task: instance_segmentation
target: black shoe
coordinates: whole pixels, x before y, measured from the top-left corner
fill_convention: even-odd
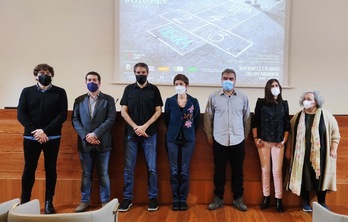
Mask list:
[[[282,199],[277,199],[276,197],[276,210],[280,213],[281,213],[285,210],[283,210]]]
[[[182,211],[186,211],[188,208],[188,206],[186,202],[181,202],[180,206],[180,210]]]
[[[55,214],[55,211],[52,201],[45,201],[45,214]]]
[[[265,209],[269,207],[270,203],[270,196],[264,196],[264,200],[263,201],[260,205],[260,209]]]
[[[327,203],[318,203],[328,210],[330,210],[326,204]]]
[[[302,204],[302,210],[305,212],[312,212],[312,209],[309,203],[309,201],[303,201]]]
[[[151,198],[149,201],[148,211],[154,211],[158,210],[158,202],[156,198]]]
[[[132,205],[132,200],[128,199],[124,199],[120,206],[118,210],[121,212],[125,212],[129,210]]]
[[[180,210],[180,202],[173,202],[172,209],[173,211],[177,211]]]

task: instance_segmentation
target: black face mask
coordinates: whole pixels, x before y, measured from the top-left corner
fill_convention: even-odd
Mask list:
[[[43,75],[45,74],[38,76],[38,81],[44,86],[49,86],[47,85],[51,84],[52,80],[52,77],[48,75]]]
[[[136,79],[139,84],[142,85],[147,81],[147,75],[136,75]]]

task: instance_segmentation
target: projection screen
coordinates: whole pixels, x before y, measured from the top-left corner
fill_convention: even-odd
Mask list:
[[[131,83],[135,81],[133,67],[138,62],[146,62],[149,66],[149,81],[154,84],[171,85],[174,76],[179,73],[185,74],[190,80],[190,85],[219,85],[221,73],[226,67],[236,70],[238,86],[255,87],[263,87],[268,79],[277,78],[283,86],[288,86],[288,45],[290,6],[289,0],[160,0],[115,0],[115,21],[116,25],[115,60],[115,83]]]

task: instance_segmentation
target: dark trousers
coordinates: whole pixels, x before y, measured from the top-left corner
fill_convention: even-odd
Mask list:
[[[231,146],[224,146],[220,144],[214,140],[213,147],[215,168],[214,179],[214,184],[215,188],[214,192],[217,197],[223,198],[224,192],[224,188],[226,181],[226,172],[227,162],[229,161],[232,171],[231,170],[232,175],[232,179],[231,184],[233,195],[233,199],[237,199],[243,196],[243,190],[244,192],[243,183],[243,167],[245,152],[245,142],[244,140],[239,144]]]
[[[54,139],[42,144],[34,140],[24,139],[23,145],[24,149],[24,157],[25,163],[22,178],[22,187],[21,202],[24,203],[30,201],[32,189],[35,181],[35,172],[37,168],[39,158],[42,150],[44,154],[44,162],[46,181],[46,185],[45,200],[52,200],[55,192],[56,181],[57,179],[56,166],[59,148],[60,142],[60,138]]]
[[[300,194],[303,202],[308,205],[309,205],[310,201],[310,191],[309,191],[302,189]],[[326,191],[316,191],[316,194],[318,203],[322,204],[326,202]]]

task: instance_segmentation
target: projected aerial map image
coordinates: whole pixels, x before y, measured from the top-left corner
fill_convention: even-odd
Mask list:
[[[118,10],[119,28],[119,45],[116,53],[116,81],[125,83],[134,82],[133,65],[138,62],[144,62],[148,64],[150,69],[149,82],[157,84],[172,84],[173,77],[178,73],[182,73],[188,76],[191,85],[219,85],[221,73],[225,68],[231,68],[236,71],[238,85],[253,86],[264,86],[265,81],[271,78],[278,78],[283,84],[283,79],[287,66],[286,58],[287,48],[286,35],[287,13],[285,0],[201,0],[197,1],[177,0],[121,0]]]

